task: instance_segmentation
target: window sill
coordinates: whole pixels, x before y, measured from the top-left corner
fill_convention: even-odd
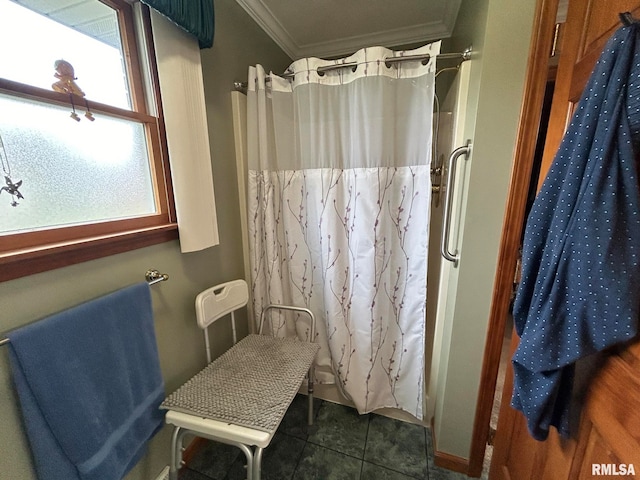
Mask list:
[[[11,251],[0,255],[0,282],[6,281],[71,265],[137,249],[177,239],[178,231],[176,222],[163,225],[127,231],[115,234],[91,237],[69,242],[65,242],[46,245],[40,247]]]

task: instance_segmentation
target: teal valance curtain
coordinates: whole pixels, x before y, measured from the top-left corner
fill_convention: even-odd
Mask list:
[[[214,9],[213,0],[141,0],[145,3],[167,17],[182,28],[196,37],[198,40],[200,48],[209,48],[213,45],[214,29]]]

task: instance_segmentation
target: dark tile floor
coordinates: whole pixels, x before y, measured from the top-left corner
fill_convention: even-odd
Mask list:
[[[306,397],[298,396],[294,401],[269,447],[265,449],[262,462],[262,480],[269,480],[451,480],[468,480],[466,476],[436,467],[433,462],[433,451],[430,429],[374,414],[358,415],[355,409],[320,400],[315,401],[315,417],[314,426],[308,429],[306,425]],[[205,447],[198,451],[181,471],[180,480],[240,480],[245,478],[244,455],[237,448],[208,441]]]

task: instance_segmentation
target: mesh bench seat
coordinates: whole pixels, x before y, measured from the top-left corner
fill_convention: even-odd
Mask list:
[[[177,472],[181,465],[182,440],[187,433],[236,446],[244,452],[247,460],[247,476],[249,480],[259,480],[262,452],[269,444],[288,408],[298,391],[305,377],[308,376],[308,396],[309,402],[308,423],[312,424],[313,398],[313,362],[320,345],[308,341],[257,334],[250,334],[208,365],[165,399],[160,408],[167,410],[165,422],[174,426],[171,449],[170,480],[177,480]],[[208,337],[206,329],[212,322],[247,304],[248,290],[245,282],[241,280],[211,288],[200,294],[196,300],[196,309],[199,325],[204,328],[208,357],[210,361]],[[304,308],[271,304],[262,314],[260,329],[261,332],[267,310],[292,310],[308,317],[311,321],[309,338],[314,338],[315,320],[312,313]]]

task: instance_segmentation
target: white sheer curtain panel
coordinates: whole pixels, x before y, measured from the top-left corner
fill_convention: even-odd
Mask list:
[[[366,48],[349,57],[331,61],[309,58],[296,61],[287,70],[295,75],[292,80],[266,73],[260,65],[249,69],[247,108],[248,130],[248,211],[254,312],[260,312],[265,304],[283,302],[311,308],[318,320],[320,382],[334,381],[363,414],[384,407],[400,408],[422,420],[423,398],[427,255],[431,190],[430,157],[436,56],[440,47],[439,41],[411,51],[393,51],[380,47]],[[387,66],[384,58],[431,53],[431,59],[424,65],[419,61],[407,61]],[[272,325],[283,335],[296,335],[288,318],[279,318]],[[356,61],[357,66],[317,74],[317,67]]]

